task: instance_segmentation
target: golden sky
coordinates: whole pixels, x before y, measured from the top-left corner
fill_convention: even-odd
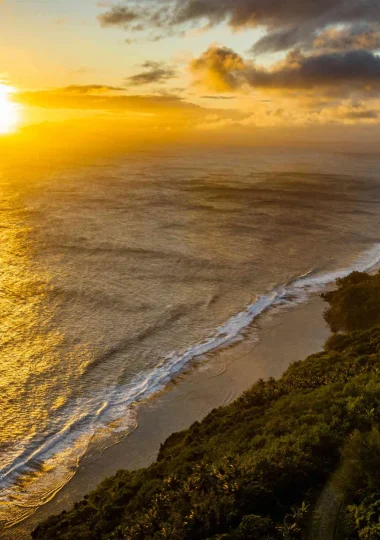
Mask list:
[[[353,139],[365,133],[372,139],[380,134],[380,1],[374,0],[251,0],[80,0],[0,0],[0,137],[24,128],[49,130],[49,126],[75,125],[82,132],[108,130],[120,137],[139,138],[148,132],[154,138],[182,136],[206,141],[210,138],[259,141],[262,133],[269,131],[277,136],[296,132],[347,138],[351,132]]]

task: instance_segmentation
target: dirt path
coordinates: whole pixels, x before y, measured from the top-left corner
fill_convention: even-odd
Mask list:
[[[323,490],[318,500],[311,519],[311,529],[307,540],[335,540],[337,522],[345,497],[345,493],[331,483],[330,481]]]

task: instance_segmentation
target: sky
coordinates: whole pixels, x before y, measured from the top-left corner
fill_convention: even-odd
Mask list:
[[[258,142],[264,135],[278,139],[298,133],[298,138],[318,136],[324,138],[380,139],[380,2],[375,0],[211,0],[37,0],[0,0],[0,135],[29,126],[74,125],[87,132],[104,126],[119,137],[136,137],[148,132],[158,138],[181,135],[195,139],[215,138]]]

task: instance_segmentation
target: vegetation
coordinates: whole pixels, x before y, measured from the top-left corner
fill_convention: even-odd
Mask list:
[[[375,540],[380,538],[380,433],[378,427],[374,426],[371,431],[364,432],[356,431],[350,437],[342,453],[343,457],[343,478],[346,483],[347,503],[344,510],[342,529],[342,537],[351,540],[361,539],[366,540]]]
[[[380,324],[380,273],[373,276],[359,272],[353,272],[350,276],[337,280],[338,289],[334,291],[326,293],[322,296],[326,301],[330,303],[330,308],[326,313],[326,320],[330,326],[333,332],[343,331],[348,332],[360,329],[367,329],[376,324]]]
[[[53,539],[198,540],[249,540],[304,539],[310,522],[310,513],[321,490],[333,472],[341,469],[347,495],[347,506],[344,510],[344,537],[352,540],[380,538],[380,329],[376,326],[380,321],[380,275],[355,274],[338,281],[338,289],[323,296],[330,305],[325,317],[334,331],[345,331],[349,333],[333,335],[326,344],[325,350],[291,366],[280,380],[260,381],[231,405],[212,411],[201,423],[197,422],[185,431],[172,435],[162,446],[156,463],[146,469],[135,471],[119,471],[113,478],[109,478],[70,511],[50,518],[36,529],[32,536],[36,539]]]

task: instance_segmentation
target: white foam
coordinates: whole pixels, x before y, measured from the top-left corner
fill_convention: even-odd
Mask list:
[[[160,390],[193,360],[241,339],[243,330],[252,324],[254,320],[272,307],[287,307],[294,306],[307,301],[310,295],[322,290],[329,284],[348,275],[354,271],[370,271],[380,264],[380,243],[361,255],[352,266],[345,269],[322,273],[315,273],[311,270],[287,284],[276,287],[265,295],[259,296],[254,303],[248,306],[241,312],[233,316],[223,325],[217,329],[213,336],[201,343],[196,344],[190,347],[182,353],[173,353],[160,362],[154,370],[146,374],[138,376],[128,387],[121,387],[117,389],[113,397],[114,405],[122,405],[127,406],[135,402],[148,397]]]

